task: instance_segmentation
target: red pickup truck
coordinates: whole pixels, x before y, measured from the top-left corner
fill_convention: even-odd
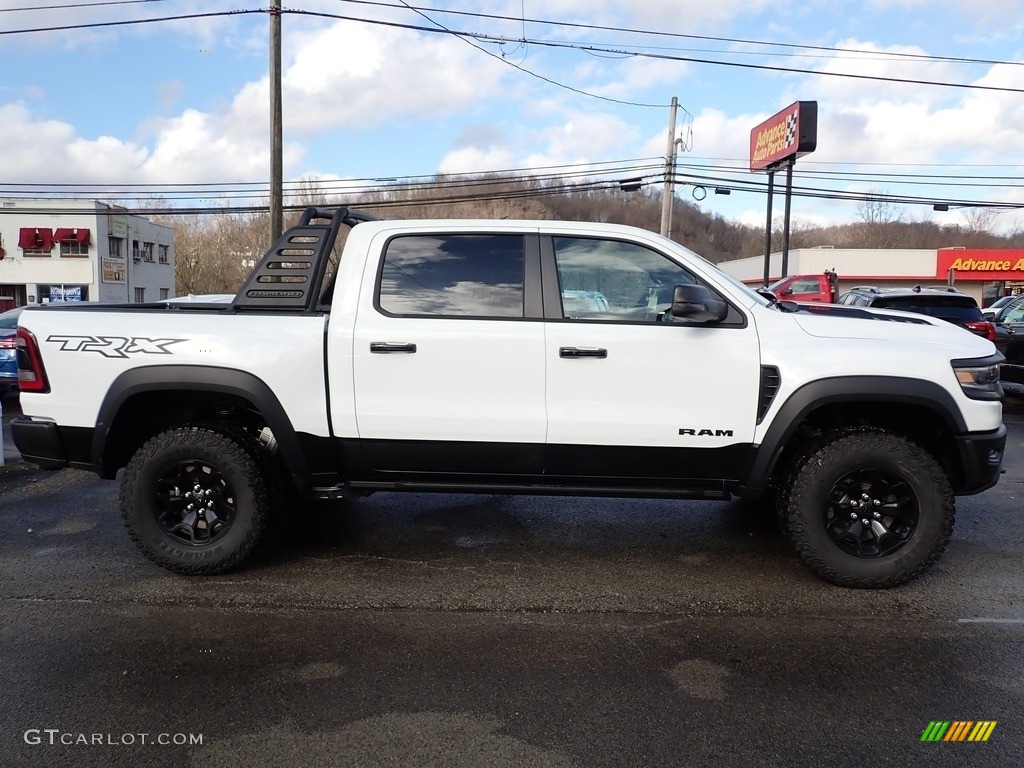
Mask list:
[[[835,303],[838,296],[838,274],[834,271],[828,270],[822,274],[793,275],[782,278],[767,287],[778,299],[800,302],[812,302]]]

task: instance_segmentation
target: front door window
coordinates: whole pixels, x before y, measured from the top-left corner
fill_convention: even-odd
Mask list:
[[[575,320],[601,320],[630,323],[649,323],[672,321],[669,314],[675,285],[697,283],[696,279],[690,272],[661,254],[639,245],[613,240],[590,238],[554,237],[553,242],[559,279],[564,318]]]

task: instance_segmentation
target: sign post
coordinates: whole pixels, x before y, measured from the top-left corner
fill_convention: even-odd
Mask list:
[[[765,285],[769,284],[772,222],[772,202],[774,191],[774,172],[783,167],[787,168],[781,277],[785,277],[788,270],[788,258],[792,185],[792,170],[796,159],[816,150],[817,130],[817,101],[798,101],[759,124],[750,133],[750,172],[768,172],[768,190],[764,276]]]

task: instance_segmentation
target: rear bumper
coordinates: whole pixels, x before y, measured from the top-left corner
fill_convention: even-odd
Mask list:
[[[979,493],[994,486],[999,479],[1007,433],[1005,425],[1001,425],[998,429],[990,432],[959,435],[954,438],[963,471],[962,476],[955,477],[953,490],[956,495],[969,495]]]
[[[37,420],[30,417],[20,416],[11,420],[11,434],[16,447],[26,461],[32,462],[45,469],[57,469],[67,466],[72,466],[85,469],[94,469],[91,460],[92,429],[61,427],[52,422]]]

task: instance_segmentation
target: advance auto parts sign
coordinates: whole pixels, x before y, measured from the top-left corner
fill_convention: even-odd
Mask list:
[[[957,280],[1024,280],[1024,249],[941,249],[937,251],[936,268],[936,277],[946,280],[950,269],[955,270]]]
[[[798,101],[757,126],[750,133],[750,171],[770,171],[784,161],[811,153],[816,149],[817,119],[817,101]]]

